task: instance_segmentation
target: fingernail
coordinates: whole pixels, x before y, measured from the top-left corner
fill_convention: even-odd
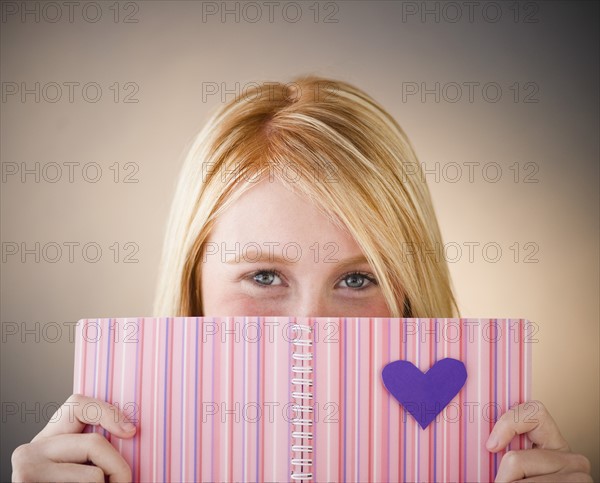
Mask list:
[[[129,432],[133,431],[135,429],[135,425],[129,421],[123,420],[122,422],[121,420],[120,426],[124,431]]]
[[[486,444],[487,449],[491,451],[491,450],[495,449],[498,445],[498,439],[496,435],[494,434],[490,434]]]

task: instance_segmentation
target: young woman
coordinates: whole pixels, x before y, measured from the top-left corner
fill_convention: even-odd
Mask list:
[[[307,76],[285,85],[273,82],[250,87],[237,99],[219,109],[195,140],[182,168],[166,234],[155,308],[156,316],[256,315],[412,317],[459,317],[430,194],[409,139],[392,117],[369,96],[349,83]],[[67,402],[59,420],[48,424],[30,443],[17,448],[13,455],[14,481],[103,481],[106,474],[111,481],[125,481],[132,476],[126,463],[104,437],[94,433],[80,434],[88,420],[79,408],[91,399],[75,394]],[[535,449],[508,452],[502,459],[496,481],[589,481],[590,463],[584,456],[573,454],[550,415],[540,402],[535,423],[522,420],[525,410],[511,409],[499,419],[485,447],[494,453],[506,447],[515,434],[527,433]],[[105,409],[100,424],[118,438],[132,437],[136,430],[106,402],[96,401]]]

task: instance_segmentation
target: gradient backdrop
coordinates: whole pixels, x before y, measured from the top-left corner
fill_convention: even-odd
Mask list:
[[[574,450],[584,453],[592,461],[595,480],[599,480],[599,227],[598,4],[594,2],[275,2],[81,2],[71,7],[60,2],[3,2],[1,14],[1,159],[2,163],[1,388],[2,412],[0,479],[10,479],[10,455],[16,446],[30,440],[71,392],[73,362],[72,323],[83,317],[150,315],[166,216],[185,148],[214,107],[240,93],[249,82],[272,80],[290,81],[295,75],[312,73],[344,79],[367,91],[395,117],[408,134],[425,169],[441,227],[463,317],[523,317],[539,323],[538,342],[534,348],[533,395],[545,403]]]

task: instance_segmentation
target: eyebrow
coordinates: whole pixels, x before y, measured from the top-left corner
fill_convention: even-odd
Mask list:
[[[300,260],[289,257],[282,257],[274,253],[269,253],[269,250],[257,250],[253,248],[249,248],[241,253],[235,253],[236,257],[225,261],[226,264],[233,265],[243,263],[255,263],[267,261],[273,263],[277,263],[285,265],[291,265]],[[362,254],[339,261],[335,255],[324,251],[316,252],[311,249],[309,254],[302,254],[302,256],[308,256],[312,258],[317,257],[326,263],[331,263],[343,267],[358,264],[368,263],[367,258]]]

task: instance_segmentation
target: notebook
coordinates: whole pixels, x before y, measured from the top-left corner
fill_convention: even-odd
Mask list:
[[[484,446],[495,421],[509,408],[531,399],[531,350],[537,325],[525,319],[455,319],[264,317],[178,317],[168,318],[80,319],[76,330],[74,392],[108,401],[123,409],[138,427],[135,437],[129,440],[113,437],[99,426],[87,426],[85,431],[102,432],[130,464],[134,481],[493,481],[504,451],[493,455]],[[523,449],[532,447],[526,435],[515,436],[508,449]]]

